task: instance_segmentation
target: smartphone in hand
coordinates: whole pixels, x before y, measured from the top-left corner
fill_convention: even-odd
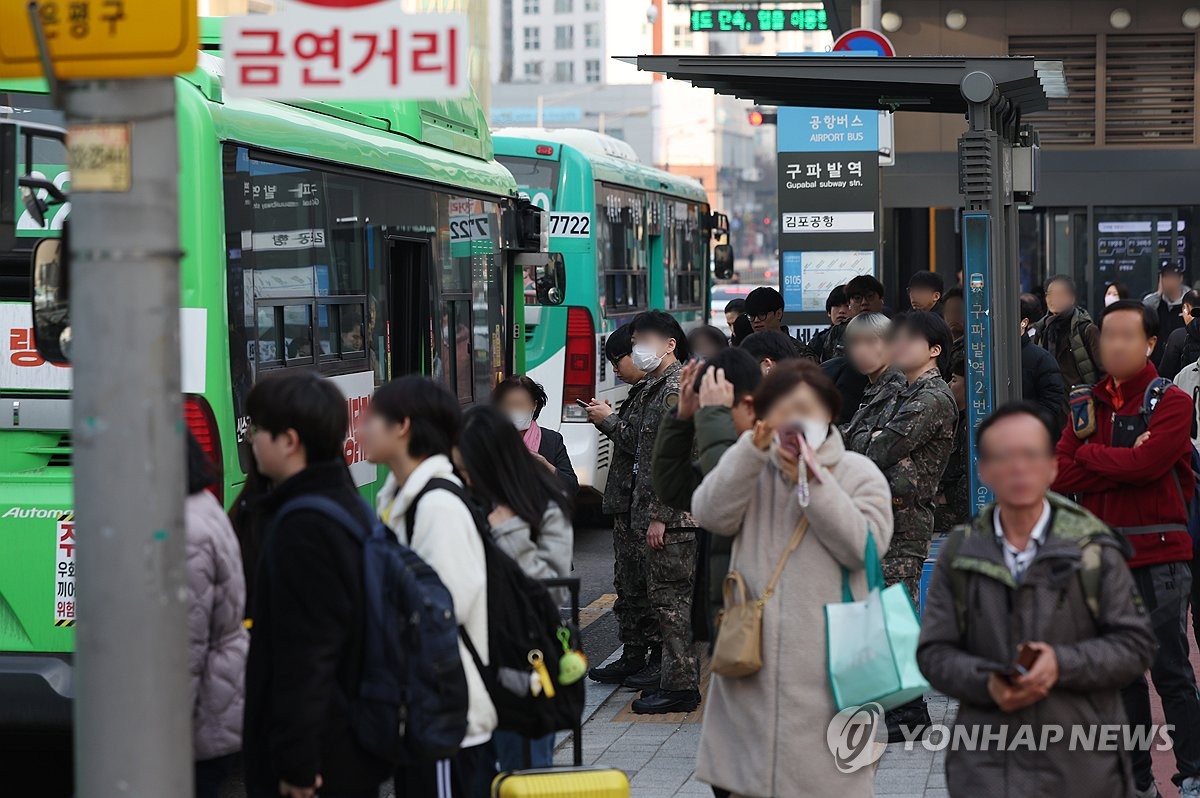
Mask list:
[[[586,409],[591,405],[584,400],[576,398],[575,403],[580,407]]]

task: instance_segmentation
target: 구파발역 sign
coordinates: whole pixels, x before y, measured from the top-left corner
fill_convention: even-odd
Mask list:
[[[223,28],[223,54],[226,60],[224,89],[229,95],[270,99],[458,99],[470,93],[468,66],[468,22],[463,14],[404,14],[395,3],[382,3],[359,8],[326,9],[317,7],[291,6],[276,14],[226,18]]]
[[[37,0],[38,15],[46,40],[55,74],[59,79],[88,79],[168,76],[194,69],[197,62],[198,40],[197,0]],[[42,77],[43,71],[27,3],[22,0],[4,0],[0,5],[0,77]]]

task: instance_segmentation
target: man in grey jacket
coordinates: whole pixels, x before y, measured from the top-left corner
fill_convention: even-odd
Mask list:
[[[1128,753],[1121,749],[1128,728],[1119,690],[1147,669],[1153,658],[1156,640],[1125,560],[1125,544],[1091,513],[1048,490],[1055,476],[1054,433],[1038,406],[1016,401],[996,410],[978,429],[979,476],[994,492],[997,502],[983,509],[970,526],[957,528],[943,546],[928,590],[917,657],[920,668],[932,686],[961,701],[954,737],[989,742],[951,746],[946,761],[947,785],[951,796],[1097,795],[1131,798],[1135,793]]]

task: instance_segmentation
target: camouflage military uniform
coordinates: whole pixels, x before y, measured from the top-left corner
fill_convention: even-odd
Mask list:
[[[865,454],[880,414],[886,410],[895,396],[906,386],[906,380],[902,372],[894,368],[887,368],[875,382],[869,385],[863,393],[862,400],[852,419],[842,430],[846,448],[861,454]]]
[[[935,509],[934,532],[946,532],[956,526],[968,523],[972,517],[969,489],[968,469],[969,465],[969,455],[967,445],[967,416],[964,410],[959,413],[954,447],[941,480],[939,490],[939,501]]]
[[[644,384],[632,386],[619,411],[601,422],[600,428],[614,443],[602,508],[605,513],[613,516],[614,582],[617,597],[613,610],[618,622],[620,641],[630,648],[656,648],[659,641],[658,623],[651,606],[648,592],[649,568],[644,528],[638,530],[629,522],[633,491],[633,476],[636,465],[637,447],[633,414]]]
[[[632,473],[632,497],[629,516],[630,540],[640,535],[642,556],[648,561],[646,594],[658,627],[658,636],[663,648],[661,687],[667,690],[692,690],[697,688],[698,667],[691,627],[691,609],[697,554],[695,523],[689,514],[671,507],[658,498],[652,486],[652,458],[655,439],[664,416],[678,405],[682,365],[675,363],[658,376],[646,378],[636,398],[631,400],[627,423],[603,423],[600,428],[620,448],[634,447],[635,452]],[[663,548],[655,551],[645,544],[645,534],[652,520],[662,522],[666,529]]]
[[[882,411],[873,425],[864,453],[881,469],[887,478],[893,495],[894,531],[891,544],[883,562],[884,574],[888,584],[904,581],[916,605],[922,566],[927,556],[934,526],[935,495],[954,446],[958,409],[949,388],[936,367],[901,389]]]

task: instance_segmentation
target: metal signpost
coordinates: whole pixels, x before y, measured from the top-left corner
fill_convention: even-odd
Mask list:
[[[777,144],[779,224],[780,280],[788,319],[802,326],[796,331],[802,338],[828,324],[824,303],[830,291],[858,274],[876,274],[879,243],[877,218],[879,205],[878,114],[859,110],[788,107],[779,107]]]
[[[880,252],[879,114],[839,108],[781,106],[778,110],[777,135],[780,282],[789,321],[798,325],[793,332],[804,341],[829,324],[824,305],[830,290],[861,274],[877,275]],[[836,54],[895,56],[891,42],[873,30],[853,29],[838,37],[832,50]]]
[[[178,168],[174,73],[195,68],[198,46],[197,0],[124,0],[115,3],[15,2],[0,3],[0,76],[47,77],[66,114],[72,202],[70,248],[73,387],[73,468],[77,618],[74,719],[76,797],[105,798],[116,795],[191,796],[193,784],[184,529],[185,459],[180,388]]]
[[[968,443],[971,463],[970,480],[971,499],[976,510],[990,501],[990,492],[979,483],[974,432],[995,404],[1022,398],[1020,344],[1014,342],[1019,334],[1019,297],[1021,289],[1016,265],[1018,257],[1018,208],[1014,196],[1014,148],[1022,139],[1019,109],[999,91],[995,79],[984,71],[972,71],[963,76],[960,83],[961,96],[967,101],[969,128],[958,141],[960,190],[964,198],[964,279],[967,303],[969,389],[968,404]],[[1029,177],[1030,194],[1036,181],[1032,173]],[[1024,144],[1037,137],[1028,130]]]

